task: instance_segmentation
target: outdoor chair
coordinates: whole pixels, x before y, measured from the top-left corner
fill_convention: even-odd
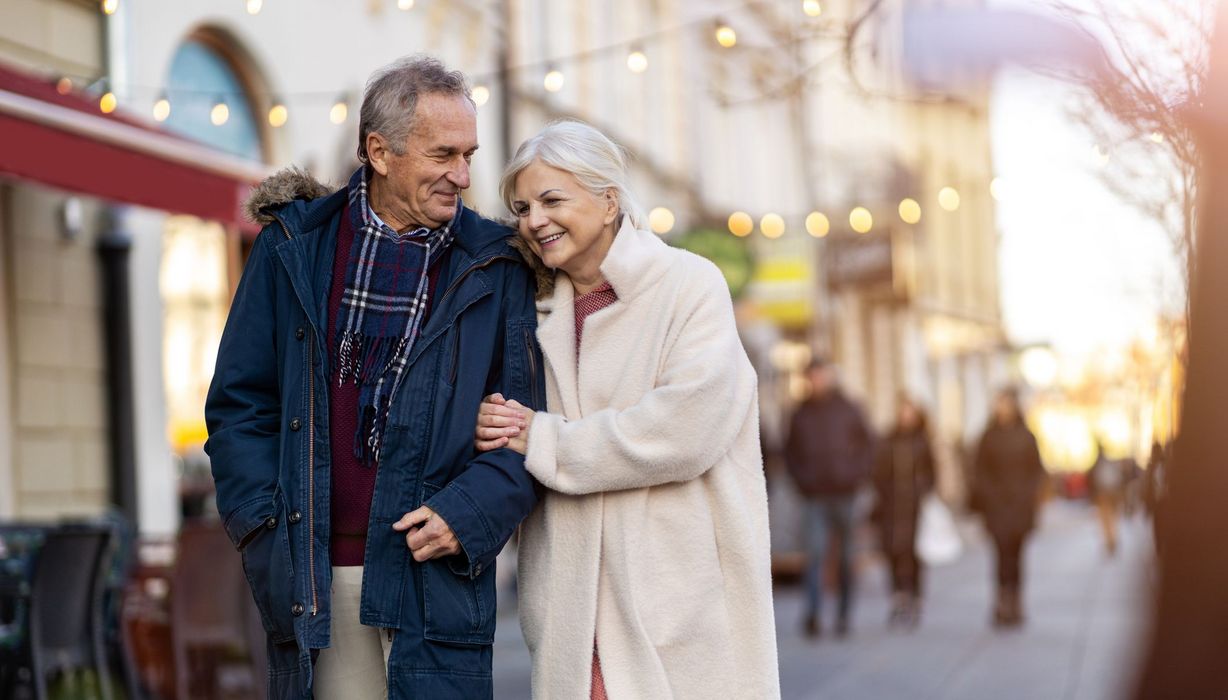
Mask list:
[[[177,700],[186,700],[193,697],[230,697],[263,698],[265,693],[266,660],[264,632],[242,568],[240,558],[220,524],[215,522],[186,522],[179,531],[176,560],[171,586],[172,636]]]

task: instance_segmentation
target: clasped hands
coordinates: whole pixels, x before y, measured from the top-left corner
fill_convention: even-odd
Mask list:
[[[486,397],[480,407],[475,435],[475,445],[479,451],[487,451],[506,446],[524,455],[527,450],[528,429],[532,421],[534,411],[513,400],[507,400],[500,394],[496,393]],[[391,525],[395,531],[405,532],[406,543],[416,561],[420,562],[461,553],[460,543],[451,528],[444,519],[427,506],[423,505]]]

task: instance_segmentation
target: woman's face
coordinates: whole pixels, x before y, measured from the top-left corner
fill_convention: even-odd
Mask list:
[[[571,277],[587,278],[599,274],[599,268],[609,249],[615,233],[613,224],[618,214],[617,198],[612,191],[596,197],[583,187],[571,173],[535,161],[516,177],[512,210],[517,217],[519,234],[548,267],[560,269]]]

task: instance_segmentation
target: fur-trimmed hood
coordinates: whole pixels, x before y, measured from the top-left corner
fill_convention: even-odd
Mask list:
[[[551,296],[554,289],[556,271],[545,266],[541,259],[532,251],[527,243],[518,235],[514,235],[509,240],[510,245],[518,251],[534,272],[537,290],[535,297],[539,300]]]
[[[320,182],[305,170],[294,166],[282,169],[266,179],[252,191],[243,206],[243,213],[246,218],[254,223],[264,226],[275,221],[268,210],[287,204],[295,200],[310,200],[324,197],[332,193],[334,189]]]

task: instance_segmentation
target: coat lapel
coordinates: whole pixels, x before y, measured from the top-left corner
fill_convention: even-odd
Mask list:
[[[565,417],[574,419],[581,417],[578,393],[574,306],[574,289],[566,275],[559,274],[552,295],[538,301],[539,321],[537,334],[545,365],[562,401],[562,412]]]

